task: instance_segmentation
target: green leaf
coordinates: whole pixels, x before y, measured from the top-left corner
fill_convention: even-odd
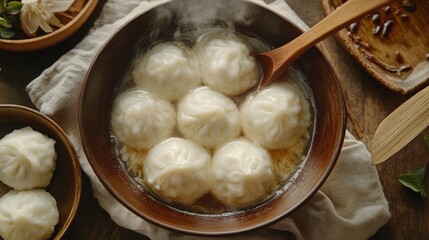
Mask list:
[[[409,188],[418,193],[420,193],[421,198],[426,198],[427,196],[426,185],[425,187],[424,180],[425,168],[417,168],[419,169],[415,169],[408,173],[400,175],[398,178],[402,185]]]
[[[0,26],[6,28],[11,28],[11,25],[7,19],[0,17]]]
[[[10,1],[12,2],[8,2],[6,8],[6,12],[11,15],[15,15],[19,13],[21,10],[23,4],[21,2],[15,1]]]
[[[424,139],[424,141],[428,148],[429,148],[429,136],[425,136]]]
[[[0,28],[0,37],[4,39],[8,39],[12,38],[15,34],[15,32],[7,29],[4,29]]]

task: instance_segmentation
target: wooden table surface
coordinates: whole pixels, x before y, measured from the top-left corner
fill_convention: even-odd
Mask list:
[[[429,150],[422,140],[424,136],[429,135],[428,128],[408,145],[386,162],[377,166],[378,173],[392,214],[391,220],[376,233],[371,239],[429,239],[429,199],[421,199],[418,195],[403,187],[397,180],[397,176],[413,169],[427,165],[429,161]],[[360,67],[342,47],[335,38],[331,37],[321,43],[329,52],[342,85],[347,103],[350,109],[356,116],[357,121],[363,129],[363,136],[361,140],[370,148],[372,138],[378,125],[385,117],[414,93],[404,96],[390,91],[378,83]],[[101,8],[105,0],[101,0],[96,12],[89,22],[72,38],[56,46],[44,50],[31,53],[16,53],[0,51],[0,103],[11,103],[34,107],[25,91],[25,86],[59,58],[63,54],[76,45],[85,35]],[[77,215],[64,239],[117,239],[146,239],[145,237],[116,225],[93,197],[89,181],[84,175],[82,199]],[[320,0],[286,0],[290,5],[309,26],[313,25],[324,16]],[[353,124],[349,120],[348,127],[351,132],[355,133]]]

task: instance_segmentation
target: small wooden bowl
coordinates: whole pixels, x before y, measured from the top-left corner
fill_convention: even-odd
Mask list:
[[[76,0],[72,5],[68,11],[61,13],[56,13],[56,15],[60,20],[64,26],[50,33],[39,36],[33,38],[23,39],[4,39],[0,38],[0,49],[9,51],[22,52],[33,51],[43,49],[52,46],[61,42],[68,38],[80,29],[80,28],[88,19],[95,9],[98,3],[98,0]]]
[[[195,235],[216,235],[235,234],[261,227],[279,220],[296,210],[318,190],[334,166],[340,152],[344,136],[346,123],[343,96],[336,76],[330,64],[317,48],[312,48],[297,61],[296,66],[306,75],[314,100],[314,131],[306,157],[305,163],[296,179],[282,192],[264,203],[244,211],[230,212],[226,214],[195,214],[178,209],[161,202],[135,181],[128,173],[115,152],[115,146],[111,139],[111,114],[113,100],[136,55],[140,49],[146,49],[153,44],[164,39],[169,39],[179,30],[184,31],[202,27],[205,23],[219,27],[233,26],[237,31],[259,39],[277,47],[282,45],[299,35],[301,31],[290,21],[262,6],[251,1],[240,1],[220,0],[211,8],[206,7],[214,2],[210,0],[175,0],[160,5],[138,16],[127,23],[105,44],[91,65],[86,77],[81,93],[79,107],[79,125],[83,147],[90,164],[101,181],[114,197],[130,210],[147,220],[169,229]],[[180,18],[178,13],[191,18]]]
[[[81,171],[77,155],[74,149],[63,130],[53,121],[35,110],[23,106],[8,104],[0,104],[0,139],[13,130],[28,126],[46,135],[56,141],[55,148],[57,155],[56,167],[50,183],[46,190],[56,199],[59,212],[59,223],[55,226],[55,230],[51,238],[60,240],[65,233],[74,218],[77,211],[80,199],[82,186],[81,181]],[[7,186],[0,183],[0,197],[9,190]]]

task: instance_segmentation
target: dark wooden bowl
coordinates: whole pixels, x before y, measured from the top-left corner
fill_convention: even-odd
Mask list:
[[[178,30],[183,31],[214,24],[221,27],[233,26],[238,31],[247,35],[257,37],[274,46],[280,46],[300,34],[300,30],[288,20],[257,4],[246,1],[176,0],[158,6],[136,17],[123,26],[105,45],[94,60],[86,77],[81,94],[79,108],[79,117],[80,131],[84,150],[91,165],[104,185],[118,201],[138,215],[149,221],[170,229],[190,234],[205,235],[232,234],[254,229],[271,223],[288,215],[300,206],[318,190],[334,166],[341,149],[346,125],[345,111],[342,93],[336,75],[327,60],[317,48],[312,48],[295,63],[308,78],[308,83],[314,96],[315,118],[314,135],[311,141],[307,159],[302,171],[292,185],[280,194],[265,203],[245,211],[224,215],[189,214],[162,203],[154,198],[130,177],[115,154],[110,135],[110,120],[113,99],[124,76],[129,72],[131,62],[139,51],[158,41],[169,38]]]
[[[13,130],[28,126],[46,135],[56,141],[55,148],[57,155],[56,167],[50,183],[46,190],[56,199],[59,212],[59,222],[55,227],[55,231],[52,235],[51,239],[61,239],[71,223],[77,211],[80,199],[82,186],[81,181],[81,171],[77,155],[74,149],[63,130],[52,120],[38,112],[29,108],[23,106],[8,104],[0,104],[0,139]]]

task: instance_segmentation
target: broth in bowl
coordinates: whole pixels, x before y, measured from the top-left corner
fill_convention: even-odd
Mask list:
[[[234,64],[250,67],[251,61],[235,57],[247,52],[243,49],[223,51],[228,57],[237,61],[226,61],[215,68],[209,67],[203,71],[203,66],[213,66],[210,62],[220,59],[224,43],[235,41],[210,40],[232,33],[245,44],[236,44],[250,48],[249,52],[269,49],[281,46],[301,33],[296,26],[283,17],[252,1],[207,0],[176,0],[160,4],[126,23],[102,48],[91,65],[82,88],[79,107],[79,123],[82,142],[85,153],[95,173],[114,197],[130,210],[146,220],[175,231],[199,235],[213,235],[234,234],[265,226],[286,216],[299,207],[315,193],[330,173],[340,152],[345,130],[345,111],[341,91],[335,74],[325,57],[317,48],[313,48],[298,59],[282,81],[255,92],[252,86],[252,68],[247,68],[246,80],[241,87],[240,81],[233,86],[203,78],[207,72],[212,76],[223,76],[227,79],[234,75]],[[155,54],[173,56],[165,59],[171,61],[170,70],[180,69],[186,73],[182,79],[190,80],[182,86],[164,85],[160,89],[152,84],[140,86],[134,82],[133,69],[137,62],[150,62],[143,57],[152,49]],[[134,98],[145,99],[135,110],[147,116],[143,117],[146,122],[135,129],[151,126],[156,130],[147,130],[148,139],[125,129],[127,125],[134,126],[140,124],[128,124],[124,120],[122,129],[126,138],[121,138],[112,124],[117,100],[127,92],[133,92],[131,98],[125,97],[124,103],[134,102]],[[296,126],[291,130],[283,129],[283,134],[277,134],[281,128],[269,132],[285,117],[273,118],[274,114],[263,115],[270,108],[285,116],[296,116],[286,124]],[[299,98],[301,105],[283,113],[285,102],[294,102]],[[175,172],[173,164],[179,156],[186,169]],[[274,105],[269,101],[283,92],[289,93]],[[241,178],[247,170],[256,173],[247,179]],[[142,71],[135,75],[148,77],[149,73]],[[240,188],[231,187],[228,194],[223,190],[241,183]],[[202,110],[211,111],[216,114],[202,114]],[[227,159],[234,159],[234,164],[223,162]],[[150,70],[155,70],[160,64],[153,64]],[[245,193],[242,199],[238,197],[241,190]],[[199,51],[207,43],[207,51]],[[289,137],[287,142],[277,135]],[[251,121],[258,118],[260,126]],[[190,191],[170,191],[184,188]],[[201,58],[207,59],[210,64],[204,63]],[[168,45],[165,49],[155,47]],[[227,170],[233,170],[234,174],[229,174]]]
[[[113,102],[112,119],[112,137],[118,157],[123,162],[130,176],[161,201],[185,211],[202,214],[227,214],[232,211],[240,211],[258,205],[287,189],[304,160],[312,132],[312,113],[314,109],[311,93],[303,73],[296,68],[291,68],[279,82],[264,88],[258,87],[260,75],[258,64],[250,53],[270,48],[261,41],[230,30],[201,29],[197,32],[189,32],[156,44],[138,54],[123,81]]]

